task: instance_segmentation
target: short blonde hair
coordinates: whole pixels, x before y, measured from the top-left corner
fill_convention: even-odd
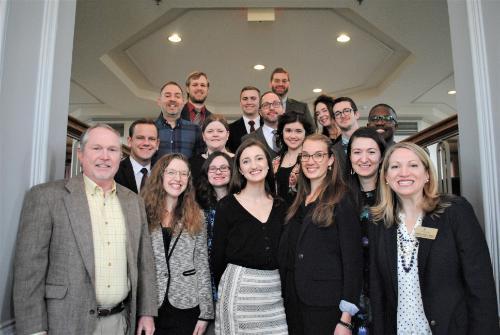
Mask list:
[[[429,176],[429,182],[425,183],[423,189],[423,200],[421,205],[423,210],[426,214],[434,212],[438,215],[448,205],[440,202],[438,190],[438,183],[437,174],[433,164],[425,150],[413,143],[407,142],[401,142],[392,146],[387,150],[381,167],[378,191],[378,201],[375,206],[371,208],[372,219],[376,222],[383,221],[386,227],[391,227],[395,222],[397,217],[397,213],[401,210],[399,200],[395,192],[393,191],[385,180],[389,165],[389,160],[396,149],[406,149],[412,151],[420,160]]]

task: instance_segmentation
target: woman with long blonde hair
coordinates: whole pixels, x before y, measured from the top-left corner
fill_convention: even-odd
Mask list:
[[[156,162],[144,188],[141,193],[144,199],[149,225],[155,261],[159,305],[158,316],[155,320],[156,335],[170,334],[179,335],[202,335],[205,331],[209,320],[214,318],[211,284],[207,251],[207,234],[202,211],[196,203],[187,159],[182,154],[169,154],[161,158]]]

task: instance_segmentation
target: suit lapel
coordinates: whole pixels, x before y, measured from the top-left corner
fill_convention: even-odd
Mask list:
[[[66,185],[67,190],[71,192],[64,197],[64,201],[72,229],[86,268],[92,283],[95,287],[95,265],[92,229],[92,227],[89,208],[82,174],[80,176],[70,179]]]
[[[126,172],[125,170],[128,185],[130,185],[130,189],[136,193],[138,193],[137,187],[135,179],[135,176],[131,161],[130,162],[130,157],[127,157],[126,160],[125,164]]]
[[[388,228],[383,228],[384,244],[386,251],[386,257],[387,255],[386,264],[388,264],[390,273],[390,277],[392,281],[392,285],[397,296],[398,288],[397,265],[398,267],[397,250],[398,246],[397,243],[397,239],[396,234],[397,230],[397,225],[395,224]]]
[[[418,259],[418,270],[421,289],[424,283],[425,273],[427,263],[429,256],[430,251],[432,247],[434,240],[422,238],[418,238],[419,242]],[[423,218],[422,227],[438,228],[437,223],[434,219],[427,215]]]

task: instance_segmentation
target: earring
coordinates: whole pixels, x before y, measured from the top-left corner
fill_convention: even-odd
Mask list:
[[[354,170],[351,168],[350,174],[353,175],[355,174]]]
[[[426,182],[427,184],[429,181],[429,179],[427,179]]]
[[[330,164],[328,167],[328,170],[332,170],[332,166]]]
[[[386,180],[385,184],[388,185],[389,184]]]

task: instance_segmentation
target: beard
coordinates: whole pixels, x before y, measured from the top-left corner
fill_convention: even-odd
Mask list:
[[[191,96],[190,94],[189,99],[192,103],[199,104],[204,104],[205,100],[206,100],[207,96],[206,96],[202,98],[198,99],[193,96]]]
[[[387,127],[379,126],[374,129],[376,130],[383,130],[385,131],[381,134],[384,139],[386,142],[390,142],[392,141],[394,136],[394,132],[392,127]]]
[[[283,93],[278,93],[274,87],[270,88],[272,89],[272,92],[279,96],[281,98],[282,98],[287,95],[288,91],[288,88],[285,89]]]

